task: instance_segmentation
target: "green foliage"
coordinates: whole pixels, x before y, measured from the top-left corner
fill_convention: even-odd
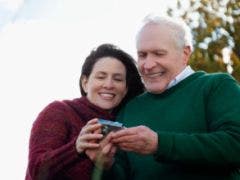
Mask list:
[[[190,65],[196,70],[200,69],[209,72],[216,72],[220,71],[225,72],[230,72],[240,83],[240,0],[188,0],[189,6],[187,8],[183,6],[184,1],[178,0],[176,8],[172,8],[168,9],[168,15],[176,17],[182,17],[185,21],[190,27],[192,31],[194,38],[194,51],[191,57],[190,61]],[[225,48],[230,49],[230,62],[224,62],[222,50]],[[232,71],[228,68],[230,67]]]

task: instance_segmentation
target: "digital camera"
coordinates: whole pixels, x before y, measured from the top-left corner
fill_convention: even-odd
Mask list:
[[[109,132],[113,131],[117,131],[123,128],[123,124],[115,121],[112,121],[103,119],[99,119],[98,121],[101,125],[102,123],[102,133],[104,136],[108,134]]]

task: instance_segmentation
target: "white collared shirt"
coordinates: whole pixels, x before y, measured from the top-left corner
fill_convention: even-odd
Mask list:
[[[179,83],[179,82],[183,80],[195,72],[189,65],[180,73],[168,84],[167,89],[168,89],[174,86]]]

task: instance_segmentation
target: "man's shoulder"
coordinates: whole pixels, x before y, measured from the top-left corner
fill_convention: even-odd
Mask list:
[[[215,83],[220,82],[226,80],[234,80],[234,79],[229,73],[221,72],[208,73],[204,72],[206,73],[202,74],[203,75],[199,77],[206,83]]]
[[[205,73],[201,76],[198,79],[195,83],[198,90],[202,90],[201,89],[208,94],[210,93],[208,92],[215,92],[217,88],[218,89],[222,89],[222,91],[224,91],[231,86],[236,86],[237,82],[230,74],[222,72],[216,72],[212,73]]]
[[[215,72],[213,73],[206,73],[205,76],[206,78],[221,79],[233,79],[233,78],[229,73],[221,72]]]

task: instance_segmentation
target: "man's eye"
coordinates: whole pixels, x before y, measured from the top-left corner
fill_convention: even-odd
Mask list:
[[[166,54],[162,52],[155,52],[154,54],[157,56],[164,56]]]
[[[138,57],[141,58],[142,58],[146,57],[146,53],[138,53]]]

